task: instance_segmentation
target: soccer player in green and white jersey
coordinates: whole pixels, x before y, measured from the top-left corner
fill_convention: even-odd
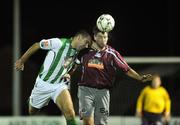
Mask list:
[[[81,31],[77,33],[76,33],[74,37],[70,38],[58,38],[44,39],[39,42],[33,44],[15,63],[15,69],[18,70],[24,70],[24,64],[32,54],[34,54],[38,49],[48,50],[48,52],[43,64],[42,65],[39,73],[37,77],[36,82],[30,96],[29,105],[29,114],[32,115],[36,115],[42,107],[47,106],[51,98],[54,102],[59,108],[63,113],[66,119],[67,123],[67,125],[75,125],[77,124],[75,120],[75,113],[71,97],[69,92],[68,89],[67,81],[65,79],[66,77],[70,78],[68,72],[76,61],[76,56],[78,52],[79,51],[84,48],[89,47],[87,46],[91,44],[91,39],[90,35],[86,32],[85,31]]]

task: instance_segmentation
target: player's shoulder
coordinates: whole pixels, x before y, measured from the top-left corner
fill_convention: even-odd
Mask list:
[[[45,42],[49,41],[51,43],[60,43],[61,41],[61,39],[56,37],[53,38],[43,39],[39,42]]]
[[[108,45],[106,46],[106,50],[112,51],[116,51],[112,46]]]
[[[70,42],[71,40],[71,38],[66,38],[62,37],[64,38],[58,38],[60,41],[65,42]]]
[[[54,38],[42,39],[45,40],[55,41],[59,41],[61,40],[57,37],[52,37]]]
[[[71,39],[70,38],[66,38],[62,37],[64,38],[56,38],[59,42],[64,43],[70,43]]]
[[[52,37],[53,38],[43,39],[40,41],[40,45],[43,49],[45,47],[51,49],[57,49],[57,50],[63,46],[63,45],[67,45],[65,43],[69,42],[71,40],[67,38],[64,38]]]
[[[56,37],[52,38],[51,38],[48,40],[52,43],[50,44],[58,45],[62,45],[63,41],[63,39]]]
[[[113,47],[109,45],[107,45],[106,49],[109,51],[118,53],[120,52]]]
[[[160,85],[160,89],[165,92],[167,91],[165,87],[161,86]]]
[[[93,49],[90,48],[85,48],[81,50],[80,49],[79,53],[87,53]]]
[[[152,88],[150,87],[152,86],[148,85],[144,87],[143,91],[148,91]]]
[[[111,54],[114,55],[121,55],[116,49],[111,46],[107,45],[106,48],[106,52]]]
[[[85,55],[86,54],[90,52],[91,50],[92,52],[92,48],[85,48],[81,50],[80,50],[78,54],[78,59],[79,59]]]
[[[71,42],[71,38],[66,38],[62,37],[64,38],[54,38],[55,41],[59,43],[61,44],[59,45],[64,45],[72,43]]]

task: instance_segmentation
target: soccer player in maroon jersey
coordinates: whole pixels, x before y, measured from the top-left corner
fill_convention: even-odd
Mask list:
[[[113,83],[115,74],[117,69],[119,69],[123,71],[130,77],[143,82],[150,80],[151,80],[151,76],[150,74],[144,75],[140,75],[129,66],[125,61],[118,51],[108,45],[107,46],[108,38],[108,34],[109,33],[100,31],[96,28],[93,29],[94,39],[91,48],[83,50],[79,55],[79,59],[82,65],[82,74],[81,79],[78,84],[79,111],[80,116],[83,120],[83,125],[107,125],[107,119],[109,115],[109,106],[110,98],[109,89],[112,88]]]

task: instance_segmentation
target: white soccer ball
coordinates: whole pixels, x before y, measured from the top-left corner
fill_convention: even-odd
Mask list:
[[[101,14],[103,15],[99,16],[96,22],[97,27],[100,31],[105,32],[110,32],[112,29],[113,31],[113,29],[115,25],[115,21],[113,17],[109,14]]]

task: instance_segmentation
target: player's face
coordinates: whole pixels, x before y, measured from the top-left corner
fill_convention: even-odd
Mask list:
[[[160,77],[154,77],[152,81],[152,86],[153,88],[157,88],[161,85],[161,81]]]
[[[75,38],[76,44],[76,49],[79,50],[86,48],[87,48],[90,42],[89,39],[80,35],[81,36],[79,36]]]
[[[94,36],[94,40],[95,40],[97,45],[101,48],[103,48],[107,45],[108,39],[108,33],[107,32],[101,33],[103,32],[100,32],[95,35]]]

